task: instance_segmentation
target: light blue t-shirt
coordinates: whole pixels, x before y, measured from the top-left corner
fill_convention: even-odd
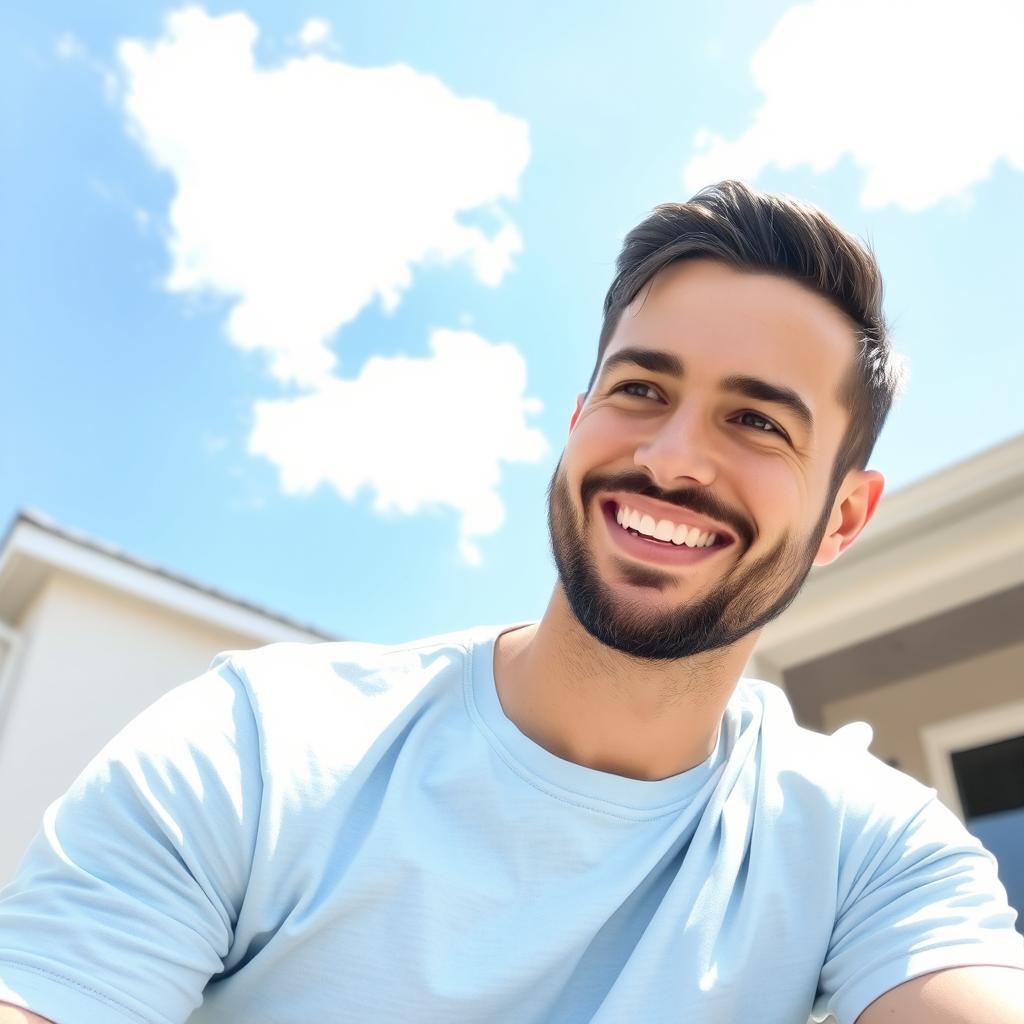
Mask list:
[[[780,688],[743,679],[728,705],[713,755],[686,773],[655,782],[626,779],[561,760],[524,736],[502,712],[493,677],[494,626],[391,647],[363,643],[285,644],[218,656],[209,672],[169,693],[127,726],[50,810],[14,881],[0,896],[0,997],[66,1024],[240,1024],[578,1023],[798,1024],[830,1013],[850,1024],[873,999],[909,978],[946,967],[980,963],[1024,967],[1024,947],[992,858],[928,789],[847,740],[798,728]]]

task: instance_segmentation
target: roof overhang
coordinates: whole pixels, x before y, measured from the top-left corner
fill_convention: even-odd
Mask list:
[[[14,519],[0,547],[0,622],[15,623],[24,609],[55,571],[67,573],[216,627],[252,637],[260,642],[333,640],[338,639],[312,626],[301,624],[127,554],[111,546],[57,525],[38,513],[21,511]]]

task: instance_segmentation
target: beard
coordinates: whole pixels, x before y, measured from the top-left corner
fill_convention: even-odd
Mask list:
[[[755,537],[748,523],[701,490],[660,491],[644,474],[633,472],[613,477],[588,477],[581,486],[583,517],[579,520],[559,461],[548,487],[548,523],[551,547],[562,588],[577,620],[593,638],[615,650],[642,660],[680,659],[728,647],[781,614],[796,597],[809,572],[826,529],[834,494],[830,496],[809,536],[802,539],[787,532],[770,551],[744,566],[741,559],[705,596],[697,596],[679,607],[657,612],[640,601],[630,601],[616,596],[600,575],[586,541],[586,532],[592,525],[593,496],[600,491],[616,490],[635,492],[706,514],[735,528],[745,552]],[[616,563],[624,579],[635,587],[664,590],[674,587],[676,575],[623,560]]]

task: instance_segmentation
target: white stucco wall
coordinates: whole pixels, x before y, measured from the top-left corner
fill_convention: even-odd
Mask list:
[[[8,880],[39,825],[44,809],[69,786],[82,768],[123,725],[169,689],[202,673],[219,650],[259,647],[263,641],[217,628],[73,576],[57,571],[17,624],[25,641],[0,725],[0,886]]]

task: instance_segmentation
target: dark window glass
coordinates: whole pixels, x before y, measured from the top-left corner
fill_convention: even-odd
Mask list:
[[[965,819],[1017,808],[1024,807],[1024,735],[952,754],[953,765]]]

